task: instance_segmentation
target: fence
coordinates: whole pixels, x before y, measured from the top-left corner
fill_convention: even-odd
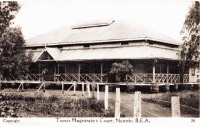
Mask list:
[[[133,117],[142,117],[142,112],[141,99],[142,101],[141,96],[141,92],[135,92],[134,101],[134,105],[133,103],[134,109],[133,113],[134,111]],[[180,104],[179,97],[177,96],[173,96],[175,97],[172,97],[171,101],[172,113],[172,117],[180,117]],[[120,95],[119,88],[117,88],[116,91],[116,96],[115,111],[115,117],[120,117],[120,101],[117,100],[120,100]],[[154,116],[160,117],[162,116],[155,114],[157,113],[153,113],[149,111],[144,110],[147,112],[153,115]]]
[[[91,73],[80,73],[82,74],[74,73],[63,73],[59,74],[48,75],[36,74],[28,74],[25,76],[20,76],[16,77],[11,75],[10,77],[2,79],[0,80],[11,81],[40,81],[44,78],[47,81],[52,81],[56,82],[58,81],[71,82],[75,81],[80,82],[107,82],[108,80],[107,74]],[[153,81],[153,74],[151,73],[135,73],[131,75],[126,75],[126,80],[127,82],[142,83],[152,83]],[[155,82],[162,83],[175,83],[180,82],[180,75],[178,74],[172,74],[160,73],[156,73],[155,76]],[[189,82],[189,74],[184,74],[183,81],[184,83]]]
[[[181,115],[180,108],[182,107],[187,108],[194,111],[199,112],[199,110],[188,106],[186,105],[182,105],[180,104],[180,100],[178,96],[174,96],[171,98],[171,102],[167,101],[157,100],[155,101],[163,101],[161,102],[167,103],[171,105],[171,116],[174,117],[181,117]],[[134,103],[132,104],[134,108],[133,112],[133,116],[136,117],[142,117],[142,111],[145,112],[147,112],[153,116],[160,117],[161,117],[160,115],[149,111],[143,108],[142,107],[142,101],[141,92],[136,91],[134,97]],[[81,92],[84,97],[85,95],[89,98],[94,97],[94,89],[96,86],[96,96],[97,100],[100,100],[100,90],[99,85],[100,87],[101,83],[96,84],[96,83],[82,82],[81,85],[82,86],[82,90]],[[115,104],[115,117],[120,117],[121,112],[120,109],[122,101],[121,102],[120,88],[116,88],[116,90],[115,97],[116,95]],[[109,108],[109,89],[109,85],[105,85],[104,102],[104,106],[105,110],[108,110]],[[74,81],[67,91],[71,90],[73,87],[73,95],[76,95],[76,90],[77,82]],[[41,85],[37,92],[39,92],[39,90],[43,88],[43,92],[45,92],[45,83]],[[24,87],[22,82],[17,90],[19,93],[20,89],[21,87],[23,92],[24,88]],[[64,94],[64,84],[62,81],[62,94]],[[91,85],[92,87],[92,95],[91,92]],[[85,84],[86,86],[86,92],[85,89]]]
[[[174,117],[181,117],[181,107],[187,108],[194,111],[199,112],[199,110],[186,105],[184,105],[180,104],[180,100],[179,96],[172,96],[171,98],[171,102],[159,100],[155,100],[165,103],[168,103],[171,107],[171,116]],[[136,117],[142,117],[142,111],[151,114],[151,116],[158,117],[164,117],[162,116],[157,114],[146,109],[142,108],[142,101],[141,92],[137,91],[136,91],[134,96],[133,111],[133,116]],[[86,96],[88,97],[94,97],[94,86],[96,86],[96,96],[97,100],[100,100],[100,95],[99,86],[102,84],[98,84],[92,83],[94,84],[87,83],[86,85]],[[120,112],[121,103],[120,88],[117,87],[116,89],[115,98],[115,117],[120,117],[120,116],[121,110]],[[105,85],[104,102],[104,106],[105,110],[108,110],[109,108],[109,85]],[[84,87],[84,83],[82,83],[82,95],[84,95],[85,94]],[[92,90],[93,92],[92,96],[91,95],[90,85],[92,86]],[[74,94],[76,91],[76,87],[74,87]],[[75,82],[74,84],[76,84]]]
[[[155,100],[157,101],[161,101],[165,103],[167,103],[171,105],[171,116],[174,117],[181,117],[181,110],[180,112],[181,107],[187,108],[194,111],[199,112],[199,110],[186,105],[184,105],[180,104],[180,100],[179,96],[172,96],[171,98],[171,102],[159,100]],[[141,92],[137,91],[136,90],[134,97],[133,110],[134,108],[133,115],[135,117],[142,117],[142,111],[144,112],[148,112],[150,114],[155,117],[162,117],[162,116],[155,113],[149,111],[149,110],[142,108],[142,101]],[[115,117],[120,117],[121,110],[120,112],[121,103],[120,88],[116,88],[116,90],[115,97],[116,95],[115,102]],[[108,95],[109,97],[108,85],[105,85],[104,102],[104,106],[105,110],[108,110],[109,106],[109,102]],[[101,84],[97,84],[97,88],[96,95],[98,101],[99,99],[99,85]],[[90,94],[90,89],[87,89],[87,97],[91,97]],[[89,88],[89,85],[91,84],[87,84],[87,88]]]

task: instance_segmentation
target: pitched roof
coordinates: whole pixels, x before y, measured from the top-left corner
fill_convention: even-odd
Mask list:
[[[169,44],[180,45],[180,43],[173,39],[160,33],[150,30],[142,26],[136,25],[136,24],[124,21],[118,21],[111,20],[103,22],[103,21],[87,23],[70,27],[63,27],[44,34],[28,39],[26,44],[27,46],[42,45],[50,45],[67,44],[88,43],[92,43],[99,42],[99,43],[116,41],[139,40],[150,40]]]
[[[38,51],[36,50],[31,52],[33,53],[32,60],[34,62],[36,62],[41,54],[41,51]]]
[[[131,59],[157,59],[174,60],[178,60],[178,54],[177,56],[178,51],[177,49],[173,49],[167,48],[158,47],[147,45],[138,45],[134,46],[126,46],[122,47],[106,48],[100,48],[72,49],[66,49],[58,52],[49,52],[53,58],[54,55],[54,60],[57,61],[78,61],[97,60],[108,60]],[[51,51],[53,51],[54,49],[58,50],[55,48],[52,48]],[[40,59],[34,59],[36,60],[35,62]],[[40,57],[41,53],[38,57]],[[39,53],[37,52],[36,52],[37,54]]]
[[[129,46],[125,47],[109,48],[105,48],[87,49],[67,50],[63,50],[59,56],[58,59],[58,61],[77,61],[96,60],[108,60],[131,59],[157,59],[174,60],[178,60],[178,56],[177,54],[178,50],[164,48],[160,48],[151,46]]]

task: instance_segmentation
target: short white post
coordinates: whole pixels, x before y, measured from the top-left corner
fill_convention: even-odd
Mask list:
[[[120,94],[120,88],[116,88],[116,94],[115,107],[115,117],[120,118],[120,105],[121,101]]]
[[[62,81],[62,94],[64,94],[64,83]]]
[[[97,99],[99,102],[99,84],[97,82]]]
[[[76,95],[76,82],[75,80],[73,86],[74,84],[74,95]]]
[[[82,82],[82,96],[84,96],[84,82]]]
[[[140,91],[136,91],[135,93],[134,100],[134,117],[141,117],[141,92]]]
[[[172,117],[180,117],[180,100],[178,96],[173,96],[171,99],[172,115]]]
[[[105,97],[104,102],[105,110],[108,110],[108,85],[105,85]]]
[[[154,59],[153,68],[153,81],[151,82],[155,83],[156,79],[155,78],[155,67],[156,61]]]
[[[91,84],[87,83],[87,94],[89,98],[91,97],[90,90],[90,85]]]

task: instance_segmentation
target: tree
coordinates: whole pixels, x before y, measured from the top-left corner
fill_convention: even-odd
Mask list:
[[[113,62],[115,63],[113,63],[111,69],[109,73],[110,77],[109,75],[110,78],[114,77],[115,78],[110,80],[116,82],[125,81],[126,79],[126,75],[128,74],[132,74],[133,72],[133,67],[130,63],[130,62],[126,60],[127,61],[122,61],[122,63]]]
[[[28,53],[26,56],[25,50],[23,47],[25,43],[25,41],[22,34],[21,29],[17,27],[18,28],[7,28],[4,33],[6,33],[5,34],[1,42],[2,43],[1,48],[3,49],[1,55],[0,64],[0,68],[2,76],[5,78],[13,76],[15,77],[18,76],[25,76],[27,73],[29,69],[29,65],[31,61],[31,57],[32,57],[31,53]]]
[[[196,64],[200,59],[200,6],[198,1],[194,2],[196,3],[193,3],[188,13],[184,22],[184,24],[181,33],[183,35],[182,40],[183,40],[183,44],[181,47],[180,53],[181,63],[182,68],[181,69],[181,76],[182,78],[185,71],[185,67],[194,67]]]
[[[24,49],[23,48],[24,43],[25,45],[25,41],[22,34],[21,29],[17,27],[15,28],[13,28],[9,27],[11,23],[11,20],[14,19],[15,16],[18,11],[19,11],[20,7],[16,1],[1,1],[0,4],[0,74],[1,76],[0,77],[7,78],[13,76],[18,76],[25,75],[28,71],[28,66],[31,60],[31,54],[27,55],[26,54]]]
[[[3,34],[6,28],[9,27],[10,23],[11,25],[11,20],[14,19],[14,18],[16,14],[20,8],[20,7],[16,1],[0,1],[0,40],[1,38],[4,34]]]

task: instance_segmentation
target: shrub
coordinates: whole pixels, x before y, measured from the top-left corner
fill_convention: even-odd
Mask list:
[[[109,74],[108,80],[111,82],[116,82],[125,81],[126,79],[126,75],[128,74],[132,74],[133,72],[133,67],[127,59],[126,61],[122,61],[122,63],[113,62],[115,63],[113,63],[111,68]]]
[[[70,98],[70,97],[65,99],[61,98],[57,98],[59,97],[55,95],[49,97],[45,97],[41,95],[36,95],[38,96],[33,97],[22,95],[15,95],[3,94],[5,95],[0,94],[0,100],[6,102],[4,103],[2,102],[3,105],[7,105],[8,107],[13,106],[15,110],[15,114],[12,116],[19,117],[99,117],[114,116],[114,114],[113,110],[112,110],[105,112],[104,109],[104,102],[102,101],[98,101],[94,98],[86,98],[74,99]],[[6,114],[3,112],[5,114],[0,117],[6,117],[11,114]]]

